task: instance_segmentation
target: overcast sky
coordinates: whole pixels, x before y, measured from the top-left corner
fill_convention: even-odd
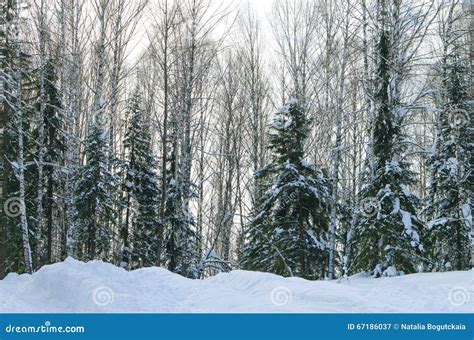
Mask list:
[[[263,40],[268,41],[272,39],[272,33],[270,29],[268,19],[272,6],[274,0],[210,0],[216,7],[220,6],[231,9],[228,20],[220,25],[215,32],[217,36],[220,36],[226,32],[229,28],[229,24],[235,17],[239,10],[245,12],[245,10],[248,3],[258,16],[260,21],[260,26],[262,30]],[[132,64],[138,59],[146,47],[148,42],[147,31],[151,28],[150,11],[154,0],[150,0],[150,4],[143,14],[142,22],[138,26],[133,40],[130,42],[128,56],[129,54],[128,62]],[[272,49],[264,49],[265,54],[271,53]]]

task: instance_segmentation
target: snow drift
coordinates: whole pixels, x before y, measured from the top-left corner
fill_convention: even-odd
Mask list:
[[[314,313],[324,312],[353,313],[378,312],[462,312],[469,313],[474,310],[473,288],[474,284],[474,271],[439,273],[426,273],[376,279],[360,274],[341,281],[309,281],[298,278],[285,278],[268,273],[241,271],[226,272],[204,280],[193,280],[185,278],[161,268],[147,268],[128,272],[112,265],[98,261],[85,263],[68,258],[66,261],[44,267],[32,275],[9,274],[0,284],[0,312],[35,312],[39,313],[86,312],[107,312],[210,313],[272,313],[288,312]]]

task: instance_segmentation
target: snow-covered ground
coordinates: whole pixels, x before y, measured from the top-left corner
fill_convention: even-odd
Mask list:
[[[304,313],[319,312],[357,313],[372,312],[380,313],[389,312],[464,312],[470,313],[474,311],[474,270],[462,272],[414,274],[398,277],[373,279],[359,274],[342,281],[309,281],[297,278],[285,278],[267,273],[240,271],[225,273],[203,280],[187,279],[161,268],[147,268],[128,272],[115,266],[98,261],[85,263],[68,258],[65,262],[46,266],[32,275],[9,274],[0,284],[0,312],[156,312],[160,313],[191,312],[258,313],[265,312],[300,312]]]

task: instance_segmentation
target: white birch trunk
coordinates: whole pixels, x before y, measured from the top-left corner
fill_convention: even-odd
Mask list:
[[[345,88],[345,81],[346,77],[345,72],[347,63],[348,55],[349,13],[346,11],[346,16],[345,25],[342,62],[340,72],[338,97],[337,98],[337,111],[336,134],[336,140],[334,152],[334,162],[332,178],[332,188],[331,211],[330,238],[328,275],[328,279],[332,281],[334,274],[334,259],[336,235],[337,215],[338,188],[339,182],[339,170],[341,157],[342,137],[343,111],[343,104]]]

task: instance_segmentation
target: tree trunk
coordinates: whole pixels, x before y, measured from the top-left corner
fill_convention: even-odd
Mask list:
[[[344,35],[343,56],[342,63],[340,71],[339,88],[337,102],[337,114],[336,139],[334,153],[334,163],[332,179],[332,190],[331,213],[330,240],[328,276],[329,281],[333,279],[334,271],[334,259],[336,235],[337,213],[338,188],[339,182],[339,170],[341,157],[343,113],[343,105],[345,89],[345,73],[348,56],[348,38],[349,22],[348,23],[349,13],[346,13],[346,18]]]

